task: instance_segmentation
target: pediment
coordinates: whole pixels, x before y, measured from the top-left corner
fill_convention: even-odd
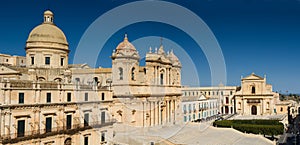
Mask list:
[[[12,69],[5,66],[0,66],[0,75],[5,75],[14,74],[18,74],[21,72]]]
[[[84,63],[86,64],[82,64],[80,67],[83,69],[86,69],[91,68],[88,64]]]
[[[265,79],[253,73],[252,74],[248,76],[243,78],[243,80],[261,80]]]
[[[203,95],[202,94],[199,98],[199,100],[205,100],[207,98]]]
[[[158,58],[158,62],[159,61],[167,63],[171,63],[170,60],[165,57],[166,56],[162,56]]]

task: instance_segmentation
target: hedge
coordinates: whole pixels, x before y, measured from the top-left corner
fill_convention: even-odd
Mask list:
[[[277,120],[222,120],[220,121],[215,121],[213,124],[214,126],[219,127],[224,127],[229,128],[231,127],[242,132],[257,134],[272,135],[276,135],[283,134],[284,127],[282,123],[281,123]]]

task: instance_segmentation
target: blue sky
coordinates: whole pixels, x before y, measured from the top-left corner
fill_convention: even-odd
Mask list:
[[[227,85],[240,85],[240,77],[249,75],[253,72],[262,76],[266,73],[268,83],[273,84],[273,90],[284,92],[300,93],[300,70],[299,66],[300,42],[300,1],[296,0],[203,0],[179,0],[177,1],[170,1],[188,9],[198,15],[208,26],[214,34],[222,50],[225,60],[227,75]],[[18,55],[25,55],[25,43],[29,33],[33,28],[42,22],[42,17],[43,11],[49,8],[55,13],[55,24],[65,32],[70,46],[70,54],[71,62],[81,37],[85,31],[99,16],[112,9],[132,1],[118,0],[113,0],[101,1],[103,0],[71,1],[46,0],[40,1],[18,0],[2,0],[0,6],[0,33],[0,53],[4,53]],[[158,47],[160,43],[159,37],[165,37],[163,42],[166,50],[174,49],[175,54],[180,58],[187,59],[179,52],[182,47],[195,64],[199,79],[195,79],[195,74],[190,75],[187,67],[183,67],[183,84],[192,86],[196,85],[207,86],[211,85],[211,78],[209,65],[205,56],[200,50],[198,45],[192,40],[190,36],[177,28],[166,24],[154,22],[147,22],[133,24],[125,27],[116,32],[105,44],[99,57],[97,65],[104,67],[111,67],[111,61],[109,57],[112,51],[123,38],[124,33],[128,33],[130,41],[132,41],[149,36],[155,36],[143,41],[138,41],[134,43],[138,49],[151,47]]]

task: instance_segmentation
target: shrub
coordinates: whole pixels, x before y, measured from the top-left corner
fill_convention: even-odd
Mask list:
[[[228,128],[233,127],[233,128],[242,132],[257,134],[272,135],[284,134],[283,133],[284,125],[277,120],[223,120],[221,121],[216,121],[212,124],[215,126],[220,127],[224,127]]]

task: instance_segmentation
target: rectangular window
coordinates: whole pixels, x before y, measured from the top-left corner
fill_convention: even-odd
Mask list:
[[[102,132],[101,135],[101,142],[105,142],[105,132]]]
[[[88,93],[85,93],[85,99],[83,100],[88,101]]]
[[[19,104],[24,104],[24,93],[19,93]]]
[[[51,132],[52,126],[52,117],[47,117],[46,120],[46,132]]]
[[[45,57],[45,63],[46,65],[50,65],[50,57]]]
[[[188,117],[184,116],[184,122],[187,122],[187,118]]]
[[[101,124],[104,124],[105,122],[105,118],[106,120],[105,116],[105,112],[103,110],[101,113]]]
[[[51,103],[51,93],[47,93],[46,96],[46,101],[47,103]]]
[[[34,57],[31,57],[31,65],[34,65]]]
[[[67,94],[67,102],[71,102],[71,93],[69,91]]]
[[[105,100],[105,93],[102,93],[102,95],[101,100]]]
[[[87,113],[85,114],[84,115],[84,126],[89,126],[89,114]]]
[[[84,145],[88,145],[88,136],[85,136],[84,139]]]
[[[18,120],[17,129],[17,137],[24,137],[25,133],[25,120]]]
[[[67,129],[71,129],[72,123],[72,115],[67,115],[66,123]]]
[[[64,64],[64,58],[62,56],[61,61],[61,66],[65,65]]]

